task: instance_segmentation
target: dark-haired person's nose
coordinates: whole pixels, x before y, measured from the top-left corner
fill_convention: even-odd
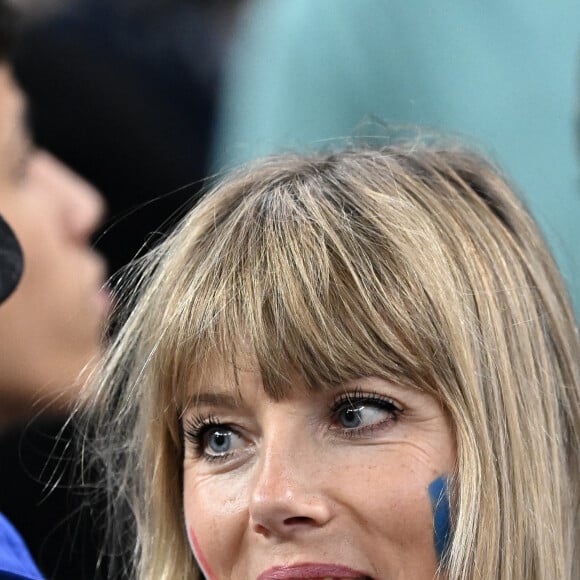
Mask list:
[[[46,191],[51,193],[58,202],[65,230],[67,236],[81,244],[87,243],[92,235],[103,220],[106,206],[102,196],[96,189],[48,152],[40,150],[35,153],[31,165],[30,174],[35,183]]]
[[[333,517],[332,503],[317,483],[322,474],[313,450],[308,443],[301,445],[300,436],[288,429],[283,428],[269,436],[262,446],[259,459],[254,466],[255,471],[251,486],[249,511],[252,530],[266,537],[289,538],[295,537],[326,525]]]

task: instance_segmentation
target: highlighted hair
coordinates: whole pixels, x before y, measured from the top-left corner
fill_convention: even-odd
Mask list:
[[[113,532],[134,536],[133,575],[141,580],[186,580],[198,573],[189,548],[182,515],[180,414],[199,377],[216,357],[234,362],[248,352],[258,362],[267,394],[278,399],[290,393],[289,370],[301,372],[312,390],[370,374],[418,387],[437,396],[453,418],[458,462],[452,478],[451,515],[455,534],[441,564],[447,579],[571,580],[580,576],[579,557],[580,348],[574,318],[560,276],[529,214],[494,168],[474,154],[456,148],[413,144],[374,150],[361,149],[326,155],[273,157],[236,173],[210,191],[165,241],[142,260],[127,281],[126,318],[117,333],[93,389],[99,450],[113,507]],[[118,545],[127,545],[127,537],[116,537]]]

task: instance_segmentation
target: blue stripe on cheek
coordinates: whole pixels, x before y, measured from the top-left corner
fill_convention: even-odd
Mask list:
[[[447,548],[451,537],[449,497],[448,488],[448,479],[445,475],[433,481],[429,486],[428,490],[432,505],[434,520],[434,541],[437,554],[440,560]]]

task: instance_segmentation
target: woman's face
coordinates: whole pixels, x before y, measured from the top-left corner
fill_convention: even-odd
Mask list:
[[[423,392],[375,378],[364,378],[326,392],[309,393],[297,379],[296,395],[276,402],[264,393],[259,373],[239,370],[237,388],[225,366],[213,374],[184,416],[184,508],[187,531],[194,555],[208,580],[260,580],[316,578],[352,578],[380,580],[433,580],[439,562],[434,541],[434,517],[429,485],[453,471],[455,446],[449,419],[437,400]]]

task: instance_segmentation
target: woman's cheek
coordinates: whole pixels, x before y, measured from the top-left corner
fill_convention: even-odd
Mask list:
[[[206,580],[214,580],[216,577],[200,545],[194,530],[193,525],[189,525],[188,528],[188,536],[191,549],[196,560]]]
[[[450,515],[449,492],[449,476],[441,476],[433,481],[429,486],[429,494],[431,501],[433,511],[434,529],[434,543],[438,558],[441,560],[445,554],[450,544],[452,535]]]
[[[201,480],[184,470],[184,507],[186,527],[190,546],[195,557],[207,580],[229,575],[234,562],[230,560],[235,552],[234,548],[238,543],[247,528],[247,490],[243,478],[226,474],[205,477]]]

